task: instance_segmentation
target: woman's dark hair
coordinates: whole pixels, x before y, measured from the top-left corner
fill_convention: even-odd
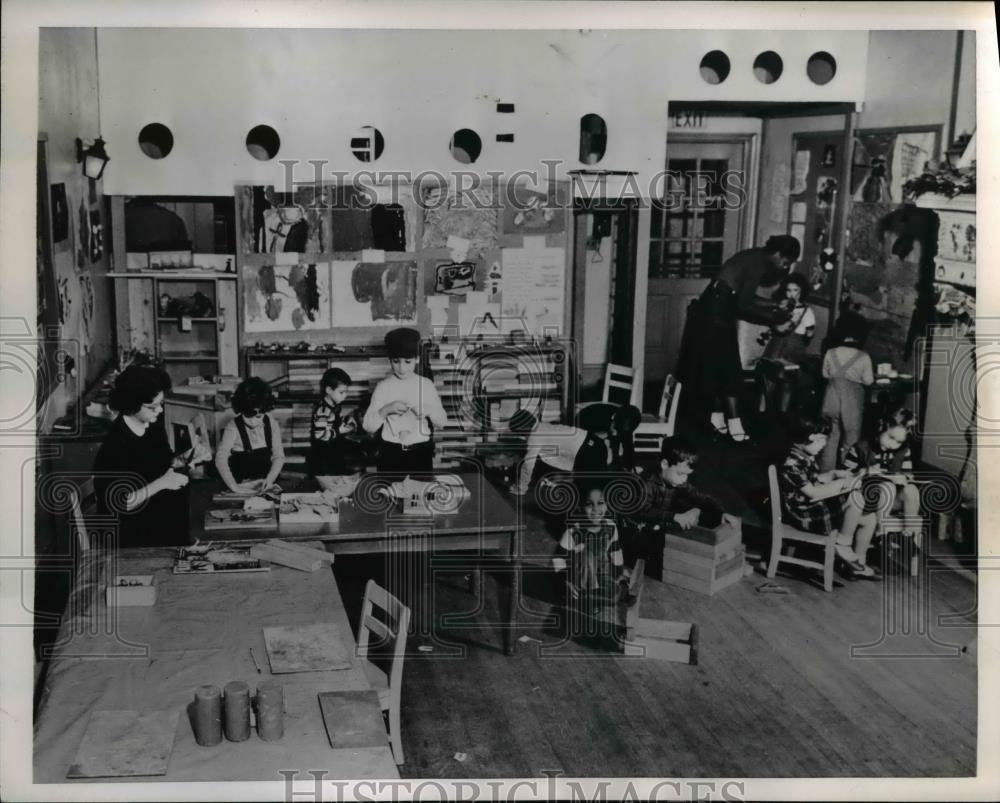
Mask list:
[[[697,463],[699,453],[692,443],[682,436],[671,436],[663,439],[660,451],[661,459],[666,461],[669,466],[677,465],[686,462],[692,467]]]
[[[799,259],[801,252],[801,247],[799,242],[796,238],[789,235],[777,235],[769,238],[764,245],[764,250],[768,253],[778,253],[783,257],[791,261],[795,261]]]
[[[321,396],[325,394],[327,388],[331,388],[335,390],[342,385],[350,386],[351,382],[350,376],[341,368],[334,367],[326,370],[321,378],[320,387],[320,392]]]
[[[838,319],[831,333],[829,347],[834,347],[844,345],[851,345],[859,348],[864,345],[869,329],[869,322],[858,313],[851,311],[846,311]]]
[[[245,415],[251,415],[256,412],[266,413],[274,408],[274,396],[270,385],[265,381],[257,377],[251,377],[239,383],[232,397],[232,407],[235,413]]]
[[[800,273],[792,273],[783,278],[782,290],[789,285],[797,285],[800,289],[800,302],[804,302],[807,300],[811,287],[807,278]]]
[[[793,418],[787,427],[786,432],[790,444],[794,445],[808,443],[811,437],[815,435],[829,435],[832,428],[832,423],[830,419],[824,416],[808,416],[804,415]]]
[[[114,387],[110,394],[109,405],[112,409],[123,415],[133,415],[145,404],[150,403],[160,392],[167,393],[171,387],[170,377],[165,371],[157,367],[142,365],[128,366],[116,379]]]

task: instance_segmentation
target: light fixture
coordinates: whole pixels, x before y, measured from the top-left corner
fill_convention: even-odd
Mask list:
[[[110,160],[104,148],[104,140],[100,136],[91,144],[84,149],[84,143],[80,138],[76,138],[76,157],[78,162],[83,162],[83,174],[90,179],[97,180],[101,178],[106,165]]]

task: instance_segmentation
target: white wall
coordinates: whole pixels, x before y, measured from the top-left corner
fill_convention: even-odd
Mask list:
[[[348,151],[349,136],[359,125],[374,124],[385,136],[387,150],[375,166],[384,170],[450,170],[457,166],[446,149],[452,132],[465,126],[477,130],[485,143],[476,171],[535,169],[542,159],[562,159],[564,170],[578,168],[578,126],[581,115],[595,111],[607,120],[610,146],[599,168],[637,171],[644,184],[665,162],[664,118],[669,100],[859,100],[864,90],[867,32],[727,31],[451,31],[216,29],[99,29],[102,126],[113,160],[106,177],[108,193],[226,194],[237,180],[279,184],[284,175],[278,162],[258,162],[243,147],[247,130],[260,122],[274,126],[283,140],[278,159],[326,159],[333,168],[353,171],[363,167]],[[175,151],[157,162],[142,155],[135,137],[148,122],[163,122],[175,132]],[[805,60],[818,49],[832,52],[840,65],[835,80],[817,88],[805,76]],[[698,66],[704,53],[721,48],[731,55],[732,73],[724,83],[712,86],[701,79]],[[752,61],[759,52],[772,49],[782,54],[786,68],[781,80],[766,86],[753,78]],[[496,101],[516,103],[516,114],[496,114]],[[515,133],[513,144],[494,142],[497,133]]]

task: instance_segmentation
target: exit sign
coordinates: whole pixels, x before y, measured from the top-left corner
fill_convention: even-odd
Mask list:
[[[678,128],[702,128],[704,125],[704,113],[700,111],[678,111],[671,115],[673,127]]]

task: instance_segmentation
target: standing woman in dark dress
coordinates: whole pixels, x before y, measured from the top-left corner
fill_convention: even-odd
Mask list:
[[[740,418],[736,398],[742,382],[743,369],[738,346],[738,320],[771,325],[782,323],[790,316],[778,303],[758,296],[757,288],[775,285],[799,258],[801,245],[793,236],[782,235],[769,238],[764,247],[744,250],[728,259],[695,304],[693,321],[686,338],[684,361],[686,365],[685,380],[697,393],[703,409],[711,412],[710,423],[719,435],[728,435],[737,443],[748,439]]]
[[[162,426],[155,425],[163,410],[164,395],[171,387],[170,379],[163,370],[149,366],[130,366],[118,376],[109,401],[111,408],[119,413],[98,452],[94,466],[94,479],[99,514],[118,518],[118,542],[120,546],[184,545],[188,543],[188,476],[173,470],[183,463],[174,457]]]

